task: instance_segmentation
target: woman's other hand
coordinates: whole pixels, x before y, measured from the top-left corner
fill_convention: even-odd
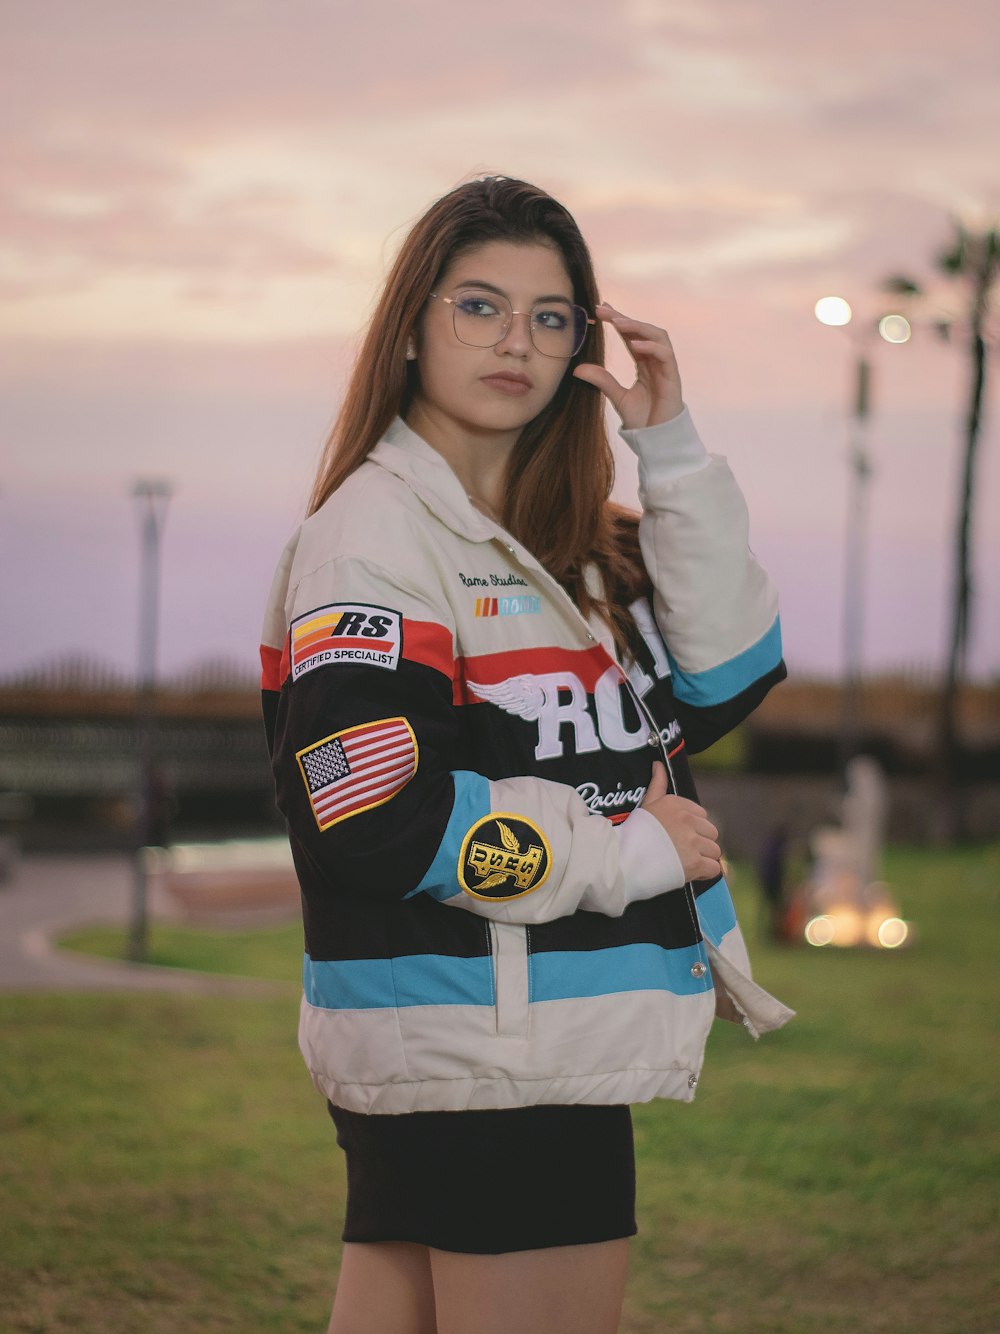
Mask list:
[[[721,850],[717,841],[718,831],[703,808],[695,802],[685,798],[667,794],[667,778],[665,766],[659,761],[653,763],[653,772],[641,807],[657,819],[672,840],[688,881],[712,879],[721,874]]]
[[[627,429],[654,426],[670,420],[681,412],[684,406],[679,371],[669,336],[664,329],[630,318],[603,301],[595,311],[597,318],[612,326],[620,335],[636,366],[636,380],[627,389],[605,368],[593,363],[584,363],[573,369],[574,376],[594,386],[608,397]]]

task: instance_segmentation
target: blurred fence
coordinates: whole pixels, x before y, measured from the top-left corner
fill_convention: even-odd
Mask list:
[[[0,792],[16,792],[31,799],[32,816],[19,824],[26,847],[126,846],[133,838],[141,771],[138,714],[140,701],[135,682],[97,660],[67,657],[0,682]],[[154,699],[156,772],[177,828],[192,831],[202,827],[223,833],[273,828],[277,824],[256,679],[245,666],[214,659],[158,684]]]
[[[132,716],[139,705],[135,680],[100,660],[86,657],[67,656],[0,679],[0,716],[32,714],[67,716],[74,713],[89,716]],[[158,681],[156,693],[157,712],[165,715],[188,714],[201,708],[230,715],[259,716],[259,676],[243,664],[227,659],[209,659],[186,671]]]
[[[854,729],[860,749],[875,756],[889,774],[916,776],[935,769],[940,683],[937,675],[924,666],[913,666],[863,680],[858,695]],[[837,767],[837,745],[842,724],[843,695],[839,682],[797,677],[791,670],[789,680],[770,693],[753,715],[750,765],[758,771],[827,773]],[[1000,677],[991,682],[965,683],[957,699],[957,730],[962,749],[960,772],[968,782],[1000,782]]]

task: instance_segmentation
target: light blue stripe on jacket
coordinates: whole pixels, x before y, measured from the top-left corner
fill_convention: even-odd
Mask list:
[[[722,940],[737,924],[737,917],[729,888],[725,880],[722,879],[702,894],[697,896],[695,901],[702,934],[718,947]]]
[[[378,1009],[427,1005],[465,1005],[488,1006],[494,1003],[493,961],[490,956],[467,958],[437,955],[412,955],[387,959],[314,961],[306,954],[303,969],[303,987],[307,1002],[319,1008],[334,1010]]]
[[[777,666],[782,656],[780,618],[776,617],[771,627],[756,643],[727,661],[701,672],[684,672],[668,651],[673,677],[673,690],[677,699],[694,706],[707,707],[721,703],[733,698]]]
[[[454,799],[452,811],[438,850],[430,866],[419,884],[404,897],[408,898],[424,891],[440,901],[450,898],[462,891],[457,879],[458,860],[463,840],[472,826],[490,813],[489,781],[480,774],[468,771],[453,771]]]
[[[307,1002],[317,1008],[333,1010],[383,1009],[426,1005],[464,1005],[487,1006],[495,1003],[492,957],[484,956],[469,958],[437,955],[402,956],[390,959],[313,961],[307,954],[304,961],[303,982]],[[596,950],[544,952],[530,956],[530,1002],[601,996],[624,991],[657,990],[677,995],[697,994],[712,988],[711,974],[697,971],[704,961],[698,945],[670,950],[648,942]]]
[[[566,951],[537,953],[531,956],[529,992],[532,1002],[614,994],[627,991],[658,990],[678,995],[696,994],[712,989],[713,984],[710,973],[704,966],[703,952],[698,945],[670,950],[651,943],[634,943],[595,951]]]

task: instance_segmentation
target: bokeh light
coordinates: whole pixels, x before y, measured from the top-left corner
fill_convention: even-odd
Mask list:
[[[878,943],[884,948],[889,949],[899,948],[906,942],[909,936],[909,927],[907,923],[898,917],[891,917],[882,921],[877,932]]]
[[[809,920],[804,929],[804,935],[809,944],[819,947],[828,945],[832,943],[835,935],[835,928],[832,918],[826,915],[822,915]]]
[[[895,344],[901,344],[909,341],[912,331],[909,321],[901,314],[889,314],[882,317],[879,323],[879,334],[885,341]]]
[[[816,304],[814,310],[817,319],[822,323],[829,326],[843,326],[849,323],[852,317],[852,310],[849,304],[845,299],[835,296],[829,296],[820,299]]]

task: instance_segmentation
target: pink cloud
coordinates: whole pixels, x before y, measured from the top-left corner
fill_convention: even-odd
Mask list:
[[[1000,203],[1000,171],[991,136],[999,104],[995,60],[1000,14],[994,0],[967,0],[952,10],[927,0],[848,1],[828,11],[789,0],[638,0],[609,7],[604,0],[514,0],[489,13],[462,0],[334,5],[324,0],[217,0],[142,7],[116,0],[36,0],[5,15],[8,109],[0,150],[8,177],[2,221],[8,260],[0,296],[15,302],[151,275],[181,293],[180,318],[197,329],[198,308],[232,302],[242,319],[268,282],[353,282],[346,321],[362,322],[366,298],[407,217],[478,166],[538,177],[576,210],[612,301],[671,328],[688,393],[711,448],[729,453],[751,500],[755,543],[788,587],[792,655],[827,660],[836,649],[848,392],[856,351],[846,333],[821,329],[811,315],[815,297],[840,290],[862,311],[878,307],[881,278],[899,268],[926,275],[957,195]],[[213,597],[240,609],[225,634],[252,643],[264,583],[287,526],[297,517],[347,369],[347,338],[271,339],[267,310],[254,348],[219,339],[178,346],[138,319],[131,339],[47,342],[43,331],[0,347],[4,504],[64,516],[61,547],[25,520],[17,555],[30,565],[37,530],[39,570],[71,566],[85,591],[113,565],[100,548],[136,471],[167,471],[178,485],[171,530],[170,653],[181,663],[207,650]],[[910,614],[945,565],[965,368],[962,354],[918,337],[908,349],[878,353],[874,501],[881,575],[871,586],[893,636],[913,629],[913,652],[938,653],[939,630]],[[987,422],[977,514],[981,604],[1000,556],[995,520],[1000,504],[995,424]],[[1000,628],[982,618],[976,664],[1000,662]],[[232,582],[207,591],[200,575],[231,554]],[[114,531],[131,553],[130,517]],[[232,182],[211,174],[236,161]]]

